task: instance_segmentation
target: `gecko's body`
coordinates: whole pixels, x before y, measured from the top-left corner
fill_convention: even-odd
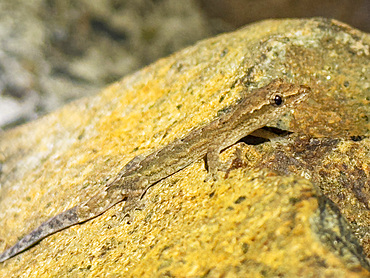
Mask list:
[[[186,167],[197,160],[206,157],[210,176],[215,177],[217,171],[220,167],[219,155],[222,150],[232,145],[242,138],[281,116],[293,108],[307,96],[309,87],[285,83],[280,80],[275,80],[268,85],[252,92],[219,118],[202,127],[193,130],[186,136],[173,142],[143,158],[137,157],[127,164],[117,177],[103,188],[94,196],[86,202],[63,212],[46,221],[11,247],[0,254],[0,263],[27,249],[49,235],[73,225],[84,222],[101,214],[117,203],[123,201],[127,202],[127,205],[132,204],[142,196],[150,186]]]

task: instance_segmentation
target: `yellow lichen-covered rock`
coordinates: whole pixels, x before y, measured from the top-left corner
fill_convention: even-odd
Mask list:
[[[130,219],[121,213],[124,204],[118,204],[100,216],[83,224],[71,227],[48,237],[33,247],[0,265],[0,277],[138,277],[142,276],[209,277],[309,276],[316,277],[367,277],[369,266],[366,256],[370,255],[369,224],[369,103],[369,36],[337,21],[321,19],[271,20],[254,24],[240,30],[203,41],[157,62],[111,86],[95,97],[78,101],[38,120],[0,135],[0,161],[2,165],[0,196],[0,249],[4,250],[47,219],[86,200],[116,175],[125,164],[138,154],[145,155],[185,135],[194,128],[208,123],[252,89],[263,85],[277,77],[296,84],[306,84],[312,88],[311,97],[298,109],[268,125],[295,133],[275,138],[271,141],[245,140],[254,144],[232,146],[221,155],[224,160],[232,159],[230,169],[215,182],[204,181],[207,171],[202,159],[151,187],[136,210],[129,211]],[[353,177],[354,172],[361,178],[360,183]]]

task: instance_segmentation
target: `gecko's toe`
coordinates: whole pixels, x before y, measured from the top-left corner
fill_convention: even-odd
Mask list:
[[[120,220],[118,221],[126,222],[127,224],[131,224],[135,219],[135,211],[138,210],[144,210],[145,208],[145,203],[144,199],[138,199],[140,200],[136,200],[135,203],[134,203],[127,205],[121,210],[116,213],[116,217]]]
[[[204,181],[205,182],[209,182],[213,181],[214,182],[218,180],[218,176],[217,172],[212,172],[214,173],[209,172],[206,176],[206,177]]]

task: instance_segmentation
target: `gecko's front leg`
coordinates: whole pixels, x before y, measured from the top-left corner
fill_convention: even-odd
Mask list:
[[[230,158],[225,162],[222,162],[220,159],[221,152],[224,148],[220,145],[213,145],[208,148],[206,156],[206,160],[208,171],[207,177],[206,177],[205,181],[207,181],[211,180],[215,181],[219,178],[218,177],[217,171],[227,172],[229,171],[232,164],[235,159],[243,160],[242,154],[241,150],[243,145],[247,145],[243,142],[239,142],[231,146],[235,146],[236,150],[236,151],[232,153]]]
[[[218,174],[216,173],[220,170],[224,170],[225,169],[225,165],[220,161],[220,155],[221,149],[220,145],[216,144],[213,144],[207,148],[206,160],[208,171],[207,177],[206,177],[205,181],[207,181],[211,180],[216,181],[218,178]]]

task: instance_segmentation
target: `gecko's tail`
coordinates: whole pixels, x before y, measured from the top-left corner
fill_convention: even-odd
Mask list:
[[[136,175],[129,177],[120,177],[116,179],[101,190],[86,202],[80,205],[78,205],[55,216],[43,223],[38,227],[20,240],[14,245],[0,254],[0,263],[18,254],[34,245],[46,237],[52,234],[71,226],[82,223],[88,220],[96,217],[104,212],[119,202],[126,201],[126,209],[132,207],[128,204],[134,204],[132,199],[140,198],[145,190],[140,187],[138,189],[134,189],[136,185],[142,183],[141,177]],[[147,186],[144,182],[142,186]]]
[[[74,207],[51,218],[42,224],[30,233],[17,242],[15,245],[6,250],[0,254],[0,262],[3,262],[8,259],[12,257],[34,245],[49,235],[71,226],[79,223],[78,217],[76,212],[78,207]]]

